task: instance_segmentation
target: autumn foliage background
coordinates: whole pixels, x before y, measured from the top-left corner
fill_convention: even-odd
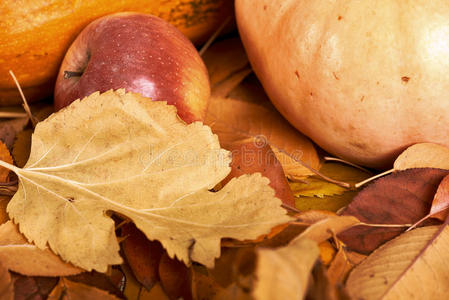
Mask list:
[[[31,114],[40,123],[35,127],[21,107],[0,108],[5,117],[0,124],[0,231],[0,299],[118,299],[301,299],[401,299],[412,298],[445,299],[449,288],[447,209],[449,205],[449,149],[440,145],[425,143],[411,146],[396,159],[392,170],[386,172],[363,168],[332,157],[291,126],[274,108],[252,70],[237,32],[232,30],[212,40],[202,55],[210,76],[211,97],[204,125],[186,125],[175,117],[174,110],[161,103],[148,105],[136,95],[126,94],[122,91],[94,95],[47,119],[52,112],[51,100],[31,105]],[[42,233],[58,227],[60,223],[39,213],[39,205],[53,206],[51,191],[65,193],[79,190],[70,183],[62,185],[37,172],[47,168],[65,166],[67,158],[88,143],[93,126],[87,125],[86,116],[107,128],[98,134],[106,140],[113,136],[122,163],[97,160],[68,175],[63,172],[57,176],[80,180],[105,176],[106,189],[95,192],[114,200],[111,206],[95,203],[82,208],[94,220],[100,220],[95,233],[110,227],[97,244],[85,249],[82,240],[88,233],[77,228],[79,220],[62,229],[73,233],[73,244]],[[169,132],[170,139],[154,148],[163,152],[184,138],[191,147],[177,149],[171,159],[157,161],[159,166],[184,166],[185,161],[172,162],[186,151],[201,158],[207,157],[208,164],[199,164],[154,179],[158,184],[149,187],[144,181],[130,180],[139,167],[135,160],[123,153],[141,153],[144,137],[155,134],[153,128],[130,122],[127,139],[123,139],[123,123],[113,118],[105,119],[98,103],[108,105],[113,112],[131,113],[146,110],[160,127]],[[183,211],[171,210],[163,217],[177,222],[160,222],[158,217],[142,220],[140,212],[176,207],[178,197],[182,197]],[[110,147],[99,141],[85,159],[104,153]],[[66,145],[47,158],[44,150],[63,140]],[[190,225],[179,226],[178,220],[210,226],[209,232]],[[49,187],[49,193],[43,195],[29,182],[36,182]],[[151,205],[144,206],[140,195],[157,198]],[[126,99],[130,105],[122,107],[113,99]],[[381,173],[382,177],[370,182],[364,180]],[[78,204],[78,194],[66,201]],[[183,199],[186,189],[194,196]],[[27,182],[18,187],[21,178],[28,178]],[[70,125],[61,129],[62,119]],[[21,225],[21,235],[16,224],[18,220]],[[103,167],[111,171],[98,172]],[[27,216],[34,209],[35,215]]]

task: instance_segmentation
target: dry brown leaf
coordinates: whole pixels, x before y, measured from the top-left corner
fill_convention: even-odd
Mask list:
[[[239,85],[252,71],[252,69],[248,67],[241,70],[233,74],[228,78],[223,81],[218,83],[214,86],[211,89],[211,98],[214,98],[227,97],[231,91]]]
[[[430,215],[434,218],[437,218],[443,221],[448,217],[449,199],[449,175],[447,175],[440,183],[436,193],[433,200],[429,215]]]
[[[273,189],[268,186],[269,180],[259,174],[247,175],[232,179],[224,188],[215,193],[209,191],[229,173],[230,156],[227,151],[220,148],[217,136],[213,135],[210,128],[198,122],[187,125],[178,118],[174,107],[162,102],[154,102],[139,95],[118,90],[101,94],[95,93],[81,101],[77,101],[38,124],[33,135],[31,155],[25,167],[21,169],[0,161],[0,165],[7,167],[15,172],[19,178],[19,189],[8,205],[8,213],[20,226],[20,230],[41,249],[47,245],[64,259],[87,270],[95,269],[104,272],[110,264],[120,264],[119,247],[115,234],[113,221],[106,212],[113,211],[132,219],[138,228],[151,240],[159,240],[171,257],[177,257],[189,265],[193,260],[210,267],[219,255],[221,238],[252,239],[269,232],[271,228],[290,220],[279,199],[275,198]]]
[[[10,164],[14,163],[13,162],[12,158],[9,151],[7,147],[4,143],[0,141],[0,160],[4,161]],[[5,182],[8,180],[8,176],[10,172],[10,170],[0,166],[0,184],[1,182]]]
[[[103,290],[82,283],[74,282],[63,277],[59,281],[57,285],[49,295],[47,300],[79,300],[94,299],[115,300],[119,299],[119,298]]]
[[[220,183],[224,184],[228,182],[233,178],[241,176],[245,174],[250,174],[258,172],[270,180],[270,186],[275,190],[275,196],[281,200],[285,204],[291,207],[295,207],[295,200],[286,178],[282,166],[276,157],[270,146],[266,144],[259,145],[255,139],[252,138],[241,141],[237,141],[229,146],[227,150],[231,151],[232,155],[231,170],[230,174]]]
[[[301,239],[306,238],[315,241],[316,243],[320,243],[328,239],[334,235],[338,234],[360,223],[360,222],[356,217],[350,216],[332,216],[325,219],[319,221],[310,226],[295,239]]]
[[[295,222],[305,224],[303,225],[308,226],[323,220],[330,218],[336,217],[338,216],[334,213],[330,211],[322,210],[311,210],[303,212],[302,212],[295,215]]]
[[[218,294],[224,290],[224,287],[218,284],[214,278],[208,274],[208,270],[203,267],[199,266],[193,266],[191,269],[192,278],[192,282],[191,286],[192,294],[193,299],[212,299]]]
[[[327,272],[329,280],[332,285],[340,284],[345,281],[347,276],[354,266],[347,258],[345,249],[341,246],[334,257],[334,258],[330,264]]]
[[[131,269],[130,269],[128,265],[124,263],[120,267],[123,272],[125,276],[125,286],[123,292],[124,295],[126,299],[138,299],[142,289],[145,289],[137,280],[134,276]]]
[[[319,243],[320,255],[320,260],[323,264],[324,265],[329,265],[334,258],[337,252],[336,251],[334,247],[330,242],[326,240],[326,241]]]
[[[48,249],[42,250],[32,244],[28,243],[24,236],[18,231],[17,226],[10,221],[8,221],[0,226],[0,260],[8,269],[21,274],[31,276],[64,276],[78,274],[84,271],[72,265],[64,262],[57,256]]]
[[[10,198],[9,196],[0,196],[0,224],[2,224],[9,220],[9,217],[6,211],[6,208]]]
[[[16,139],[14,143],[12,153],[17,166],[19,167],[23,167],[26,163],[29,157],[31,149],[31,138],[34,130],[28,129],[17,134]]]
[[[202,56],[204,62],[208,70],[210,81],[212,87],[230,76],[234,73],[240,71],[245,67],[249,65],[249,62],[242,44],[239,38],[231,38],[213,44]]]
[[[331,282],[328,275],[326,267],[322,263],[318,261],[314,266],[312,271],[311,278],[311,283],[309,286],[306,297],[305,299],[310,300],[351,300],[346,294],[342,285],[336,285]]]
[[[253,293],[254,297],[258,300],[279,299],[303,299],[307,289],[309,277],[313,266],[319,255],[319,250],[316,243],[305,238],[293,240],[288,246],[277,249],[257,249],[257,260],[256,281]]]
[[[18,118],[20,119],[16,119],[0,122],[0,141],[2,141],[8,148],[12,148],[15,139],[17,134],[23,130],[27,124],[28,124],[29,120],[28,118]]]
[[[351,272],[347,281],[347,288],[350,295],[355,299],[439,299],[446,299],[449,292],[449,228],[446,224],[442,226],[432,226],[420,228],[407,232],[390,241],[375,251]]]
[[[3,264],[4,263],[0,263],[0,299],[9,300],[13,300],[14,298],[14,285],[12,281],[11,276],[8,270]]]
[[[430,210],[431,203],[441,181],[449,172],[441,169],[422,168],[420,169],[410,169],[399,171],[379,179],[362,190],[346,208],[343,212],[344,215],[351,215],[360,219],[360,221],[371,224],[396,224],[400,226],[396,227],[379,227],[357,226],[346,231],[339,235],[340,239],[351,249],[366,254],[371,252],[385,242],[390,240],[404,231],[407,227],[399,225],[409,224],[413,224],[427,215]]]
[[[260,144],[269,143],[272,149],[281,163],[286,174],[290,178],[295,179],[314,174],[314,173],[297,161],[302,161],[312,168],[319,169],[320,164],[318,155],[313,145],[309,140],[290,125],[270,104],[264,105],[228,98],[217,98],[211,97],[208,112],[206,118],[205,123],[210,125],[214,133],[218,135],[224,148],[232,144],[235,140],[244,139],[251,137],[256,137]]]
[[[144,288],[141,289],[137,299],[142,300],[170,300],[170,299],[163,290],[160,284],[161,283],[156,283],[151,289],[150,291]],[[130,299],[134,299],[132,298],[127,298]]]
[[[432,168],[449,169],[449,148],[442,145],[430,143],[420,143],[411,146],[401,153],[395,161],[394,164],[394,170],[403,170],[411,168]]]
[[[236,300],[252,300],[254,299],[248,291],[243,287],[236,283],[232,283],[223,290],[221,290],[214,296],[213,300],[227,300],[231,299]]]
[[[131,223],[127,223],[121,229],[121,233],[125,240],[121,243],[123,254],[136,279],[147,289],[150,290],[155,283],[159,281],[158,270],[160,260],[164,251],[161,244],[156,241],[151,241],[146,238],[146,236]]]
[[[80,274],[64,277],[68,280],[79,283],[85,284],[98,289],[109,292],[111,294],[115,295],[120,298],[124,296],[121,289],[126,282],[125,274],[120,270],[116,268],[109,268],[106,273],[101,273],[94,271],[88,272],[84,272]]]
[[[15,299],[40,299],[47,299],[48,296],[57,284],[59,280],[59,277],[25,276],[18,273],[11,273],[14,284],[14,289]]]
[[[179,260],[170,258],[165,252],[161,258],[159,265],[159,276],[161,285],[166,294],[172,299],[183,299],[188,300],[192,299],[191,280],[191,276],[190,269],[186,267],[186,265]]]
[[[325,180],[323,178],[316,176],[311,176],[304,179],[300,182],[293,182],[289,184],[296,197],[306,196],[307,197],[311,197],[315,196],[321,198],[328,196],[340,195],[349,191],[348,189]],[[320,169],[320,173],[326,176],[339,181],[348,183],[353,185],[366,179],[372,175],[357,168],[340,163],[328,162],[322,165]]]

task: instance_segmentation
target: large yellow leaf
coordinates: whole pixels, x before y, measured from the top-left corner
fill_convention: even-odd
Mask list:
[[[347,290],[354,299],[447,299],[449,292],[449,227],[445,224],[444,227],[435,226],[419,228],[401,235],[385,244],[375,251],[350,273],[347,283]]]
[[[122,90],[100,94],[96,93],[71,105],[38,124],[32,139],[32,150],[27,164],[21,169],[0,161],[1,165],[13,170],[19,178],[19,189],[8,205],[8,212],[14,221],[20,224],[20,231],[41,249],[47,245],[64,259],[87,270],[95,269],[104,272],[108,265],[122,263],[112,220],[109,216],[110,210],[132,219],[136,225],[151,240],[159,240],[171,257],[175,256],[188,264],[193,260],[212,267],[215,258],[220,255],[220,238],[253,239],[269,232],[272,227],[290,220],[284,209],[280,208],[281,201],[274,197],[274,192],[268,185],[268,180],[259,174],[248,175],[233,179],[221,191],[214,193],[209,191],[229,173],[230,156],[228,151],[221,149],[216,136],[212,134],[210,128],[198,122],[187,125],[177,117],[174,106],[170,106],[163,102],[153,102],[136,94],[127,94]]]

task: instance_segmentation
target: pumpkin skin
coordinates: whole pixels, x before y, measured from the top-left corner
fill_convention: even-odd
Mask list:
[[[12,70],[16,76],[23,90],[28,101],[32,102],[50,96],[53,91],[56,77],[61,62],[68,48],[81,30],[92,21],[102,16],[121,11],[132,11],[153,14],[176,26],[179,30],[195,43],[201,43],[208,39],[211,35],[224,21],[227,17],[233,14],[233,0],[213,0],[205,2],[201,0],[128,0],[114,1],[100,0],[78,1],[55,0],[39,1],[11,0],[0,0],[0,106],[20,104],[21,99],[14,82],[7,71]]]
[[[377,168],[384,168],[390,166],[395,157],[409,145],[420,142],[432,142],[449,146],[449,2],[441,0],[429,1],[376,0],[372,1],[340,0],[332,1],[310,0],[236,0],[236,15],[238,28],[246,50],[255,72],[273,103],[289,122],[330,153],[359,164]]]

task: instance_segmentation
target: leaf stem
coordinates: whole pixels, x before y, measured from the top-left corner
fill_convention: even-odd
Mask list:
[[[413,224],[375,224],[360,222],[358,225],[362,226],[375,227],[395,228],[398,228],[409,227]]]
[[[390,170],[384,172],[371,177],[367,179],[356,184],[355,185],[356,188],[359,188],[364,185],[374,180],[389,174],[394,172],[395,171],[394,169],[390,169]]]
[[[282,203],[281,207],[282,207],[287,210],[297,213],[298,213],[302,212],[296,208],[291,206],[284,203]]]
[[[199,55],[202,56],[205,52],[216,39],[218,36],[229,22],[231,21],[232,17],[233,16],[230,16],[225,19],[225,20],[217,29],[203,46],[199,51]]]
[[[28,115],[27,113],[17,112],[0,112],[0,118],[21,118],[28,117]]]
[[[369,174],[371,174],[373,173],[369,170],[363,167],[345,160],[333,157],[325,156],[324,159],[326,161],[333,161],[342,163],[356,168],[365,172]]]
[[[327,181],[333,183],[337,185],[345,188],[350,189],[352,188],[351,184],[346,182],[336,180],[329,177],[321,173],[317,170],[312,167],[305,162],[299,160],[288,153],[282,149],[279,148],[271,144],[269,145],[275,147],[278,151],[288,156],[294,160],[295,161],[302,165],[318,176]]]
[[[7,169],[12,171],[17,174],[17,172],[19,169],[19,168],[2,160],[0,160],[0,166],[1,166]]]
[[[32,115],[30,108],[26,99],[19,83],[12,70],[9,70],[9,72],[15,83],[18,89],[20,94],[23,101],[23,106],[26,112],[32,123],[33,127],[34,128],[38,122],[36,118]]]

